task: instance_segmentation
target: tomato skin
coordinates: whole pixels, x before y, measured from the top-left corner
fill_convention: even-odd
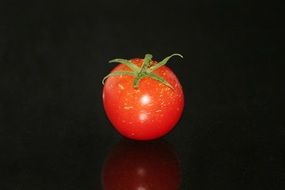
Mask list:
[[[123,139],[116,145],[112,149],[106,158],[104,162],[101,174],[103,189],[106,190],[150,189],[161,190],[177,190],[180,188],[182,179],[180,162],[178,156],[172,146],[167,142],[162,140],[145,142],[133,141]]]
[[[173,86],[173,89],[151,78],[147,77],[142,78],[137,89],[136,90],[133,86],[134,77],[127,75],[111,77],[106,80],[103,90],[103,103],[105,111],[110,121],[120,134],[128,138],[139,140],[149,140],[158,138],[163,136],[173,129],[173,128],[179,120],[182,114],[184,105],[184,97],[181,85],[174,73],[167,66],[163,66],[152,72],[162,77]],[[117,71],[131,70],[127,66],[120,64],[114,68],[111,73]],[[143,63],[143,59],[132,59],[132,62],[139,66]]]

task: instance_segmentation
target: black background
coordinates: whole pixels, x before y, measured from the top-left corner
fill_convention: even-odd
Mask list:
[[[101,189],[101,172],[102,164],[112,146],[118,142],[121,138],[111,126],[104,113],[101,100],[102,90],[101,80],[114,65],[106,63],[111,59],[119,57],[124,58],[143,57],[145,53],[152,53],[155,59],[159,60],[175,52],[183,54],[185,59],[174,58],[169,64],[181,81],[185,94],[185,111],[178,126],[164,138],[175,147],[182,165],[183,180],[181,189],[285,189],[285,156],[284,143],[285,131],[281,117],[284,111],[281,105],[284,101],[284,83],[281,79],[282,70],[276,67],[282,62],[282,56],[278,53],[281,48],[281,34],[284,34],[283,23],[280,18],[281,6],[261,2],[229,0],[171,1],[123,0],[119,1],[103,0],[82,1],[0,1],[0,72],[1,96],[0,157],[1,189]]]

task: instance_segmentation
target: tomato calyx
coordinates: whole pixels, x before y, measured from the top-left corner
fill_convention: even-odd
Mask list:
[[[137,89],[142,78],[147,77],[149,77],[160,82],[168,87],[174,90],[173,86],[160,76],[152,72],[154,71],[166,64],[169,60],[171,58],[174,56],[178,56],[182,58],[184,57],[181,54],[175,53],[165,58],[161,61],[157,63],[153,63],[155,62],[151,60],[153,56],[150,54],[146,54],[140,67],[135,64],[130,60],[117,58],[117,59],[110,60],[109,63],[120,63],[125,65],[131,70],[129,71],[115,71],[109,74],[103,78],[102,83],[104,85],[105,80],[110,77],[121,76],[127,75],[134,76],[133,86],[136,90]]]

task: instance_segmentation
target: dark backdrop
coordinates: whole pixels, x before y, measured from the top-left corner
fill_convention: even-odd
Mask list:
[[[283,23],[280,18],[281,6],[259,2],[230,0],[172,1],[125,0],[117,1],[105,0],[57,1],[17,1],[0,1],[0,90],[1,104],[0,149],[1,183],[2,189],[101,189],[101,170],[103,162],[111,148],[121,137],[115,132],[104,114],[101,97],[102,91],[101,79],[107,74],[114,65],[106,63],[111,59],[118,57],[124,58],[143,57],[145,53],[152,53],[157,60],[175,52],[183,54],[185,58],[181,60],[174,58],[169,65],[178,76],[183,86],[186,100],[184,113],[177,127],[165,139],[175,147],[182,165],[183,178],[182,189],[284,189],[285,174],[284,169],[285,165],[284,142],[285,132],[281,117],[284,112],[281,105],[284,101],[284,83],[281,79],[282,71],[276,66],[281,63],[282,55],[278,54],[281,43],[280,36],[284,34]]]

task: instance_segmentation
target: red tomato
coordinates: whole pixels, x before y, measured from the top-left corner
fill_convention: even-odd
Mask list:
[[[179,160],[177,154],[167,142],[159,140],[159,141],[142,142],[134,141],[129,141],[124,139],[110,151],[111,152],[105,160],[102,171],[102,181],[104,190],[153,190],[178,190],[181,185],[181,169]]]
[[[151,55],[147,54],[145,58],[143,59],[136,58],[131,60],[116,59],[111,62],[122,62],[118,66],[113,69],[111,73],[107,77],[103,90],[103,102],[105,111],[110,121],[120,134],[131,139],[142,140],[148,140],[158,138],[168,133],[175,125],[179,120],[183,111],[184,103],[184,97],[182,88],[180,83],[176,76],[171,69],[164,65],[171,57],[178,54],[174,54],[166,58],[162,61],[158,63],[151,60]]]

